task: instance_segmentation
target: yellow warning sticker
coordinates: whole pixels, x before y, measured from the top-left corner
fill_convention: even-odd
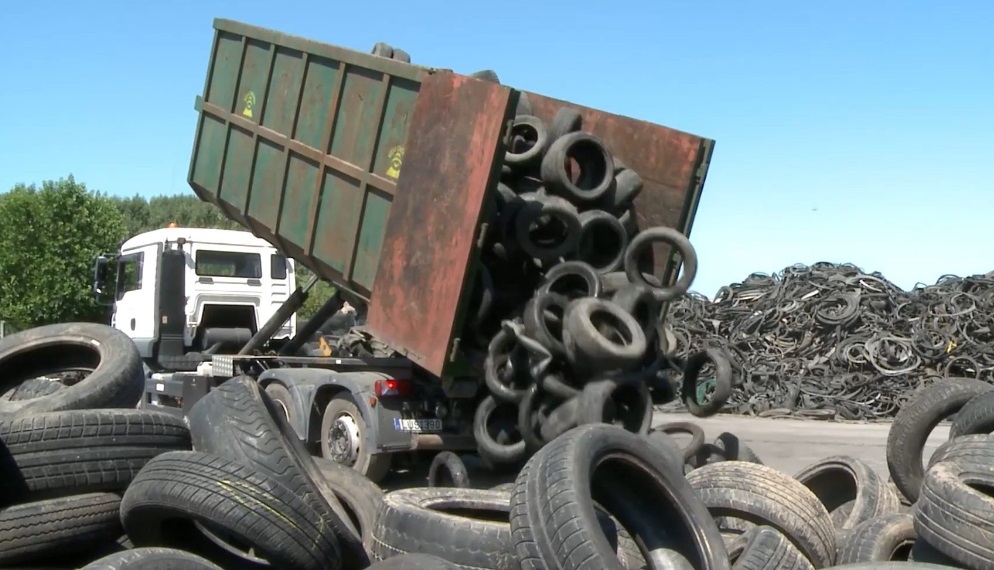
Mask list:
[[[389,165],[385,174],[389,177],[393,179],[399,178],[405,151],[405,147],[402,145],[392,147],[388,152],[387,156],[389,160]]]
[[[256,102],[256,97],[253,91],[248,91],[243,99],[244,106],[241,114],[246,117],[253,118],[253,108]]]

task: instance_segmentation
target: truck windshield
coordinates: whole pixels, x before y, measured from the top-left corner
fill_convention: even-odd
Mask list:
[[[258,279],[262,277],[262,271],[261,256],[257,253],[252,253],[208,250],[200,250],[196,252],[195,271],[198,276],[247,278],[252,279]]]

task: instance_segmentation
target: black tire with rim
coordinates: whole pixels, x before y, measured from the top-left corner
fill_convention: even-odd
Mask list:
[[[344,393],[338,393],[331,399],[324,410],[321,426],[321,453],[323,457],[354,468],[372,481],[377,483],[383,480],[390,469],[392,457],[388,454],[372,454],[365,445],[367,434],[367,423],[351,395]]]

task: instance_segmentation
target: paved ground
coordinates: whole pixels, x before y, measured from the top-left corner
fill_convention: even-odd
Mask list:
[[[726,431],[733,433],[754,450],[764,463],[792,475],[811,463],[833,455],[849,455],[865,461],[885,478],[890,476],[886,466],[886,443],[890,423],[841,423],[811,420],[774,419],[727,415],[714,416],[709,418],[697,418],[689,414],[656,412],[654,425],[670,422],[687,421],[696,423],[704,429],[707,442],[712,442],[718,434]],[[401,473],[396,473],[382,485],[386,488],[398,488],[423,485],[426,479],[427,464]],[[510,476],[503,476],[471,470],[471,481],[474,487],[487,487],[510,480]],[[937,447],[948,438],[948,425],[940,425],[933,431],[925,450],[925,461]]]
[[[833,455],[849,455],[865,461],[885,477],[889,475],[886,465],[886,443],[890,423],[840,423],[812,420],[772,419],[725,415],[715,416],[708,418],[696,418],[688,414],[669,413],[663,414],[657,412],[653,425],[676,421],[690,421],[698,424],[705,430],[706,440],[711,442],[719,434],[725,431],[732,432],[757,453],[764,463],[791,474],[820,459]],[[933,431],[925,450],[926,461],[936,447],[948,438],[948,425],[940,425]]]

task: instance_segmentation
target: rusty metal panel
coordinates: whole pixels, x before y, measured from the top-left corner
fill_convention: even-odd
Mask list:
[[[315,273],[366,300],[373,289],[383,238],[404,156],[411,115],[422,81],[432,70],[219,18],[213,23],[216,31],[204,91],[195,104],[199,116],[188,182],[201,199],[218,205],[226,215],[274,244]]]
[[[368,316],[368,326],[378,339],[404,351],[415,363],[433,374],[444,376],[453,359],[455,336],[460,330],[478,257],[477,239],[489,208],[488,193],[496,184],[504,154],[503,136],[517,100],[517,92],[503,86],[441,71],[423,79],[420,95],[414,108],[402,175],[399,180],[387,227]]]
[[[659,125],[586,107],[528,92],[523,92],[529,98],[534,114],[549,124],[558,109],[563,106],[570,106],[580,111],[583,117],[583,129],[602,139],[613,154],[623,160],[626,165],[640,174],[644,181],[644,189],[635,201],[635,212],[639,227],[644,228],[663,225],[674,228],[689,236],[709,164],[714,141]],[[675,279],[675,266],[665,247],[659,247],[650,261],[654,274],[670,282]]]

